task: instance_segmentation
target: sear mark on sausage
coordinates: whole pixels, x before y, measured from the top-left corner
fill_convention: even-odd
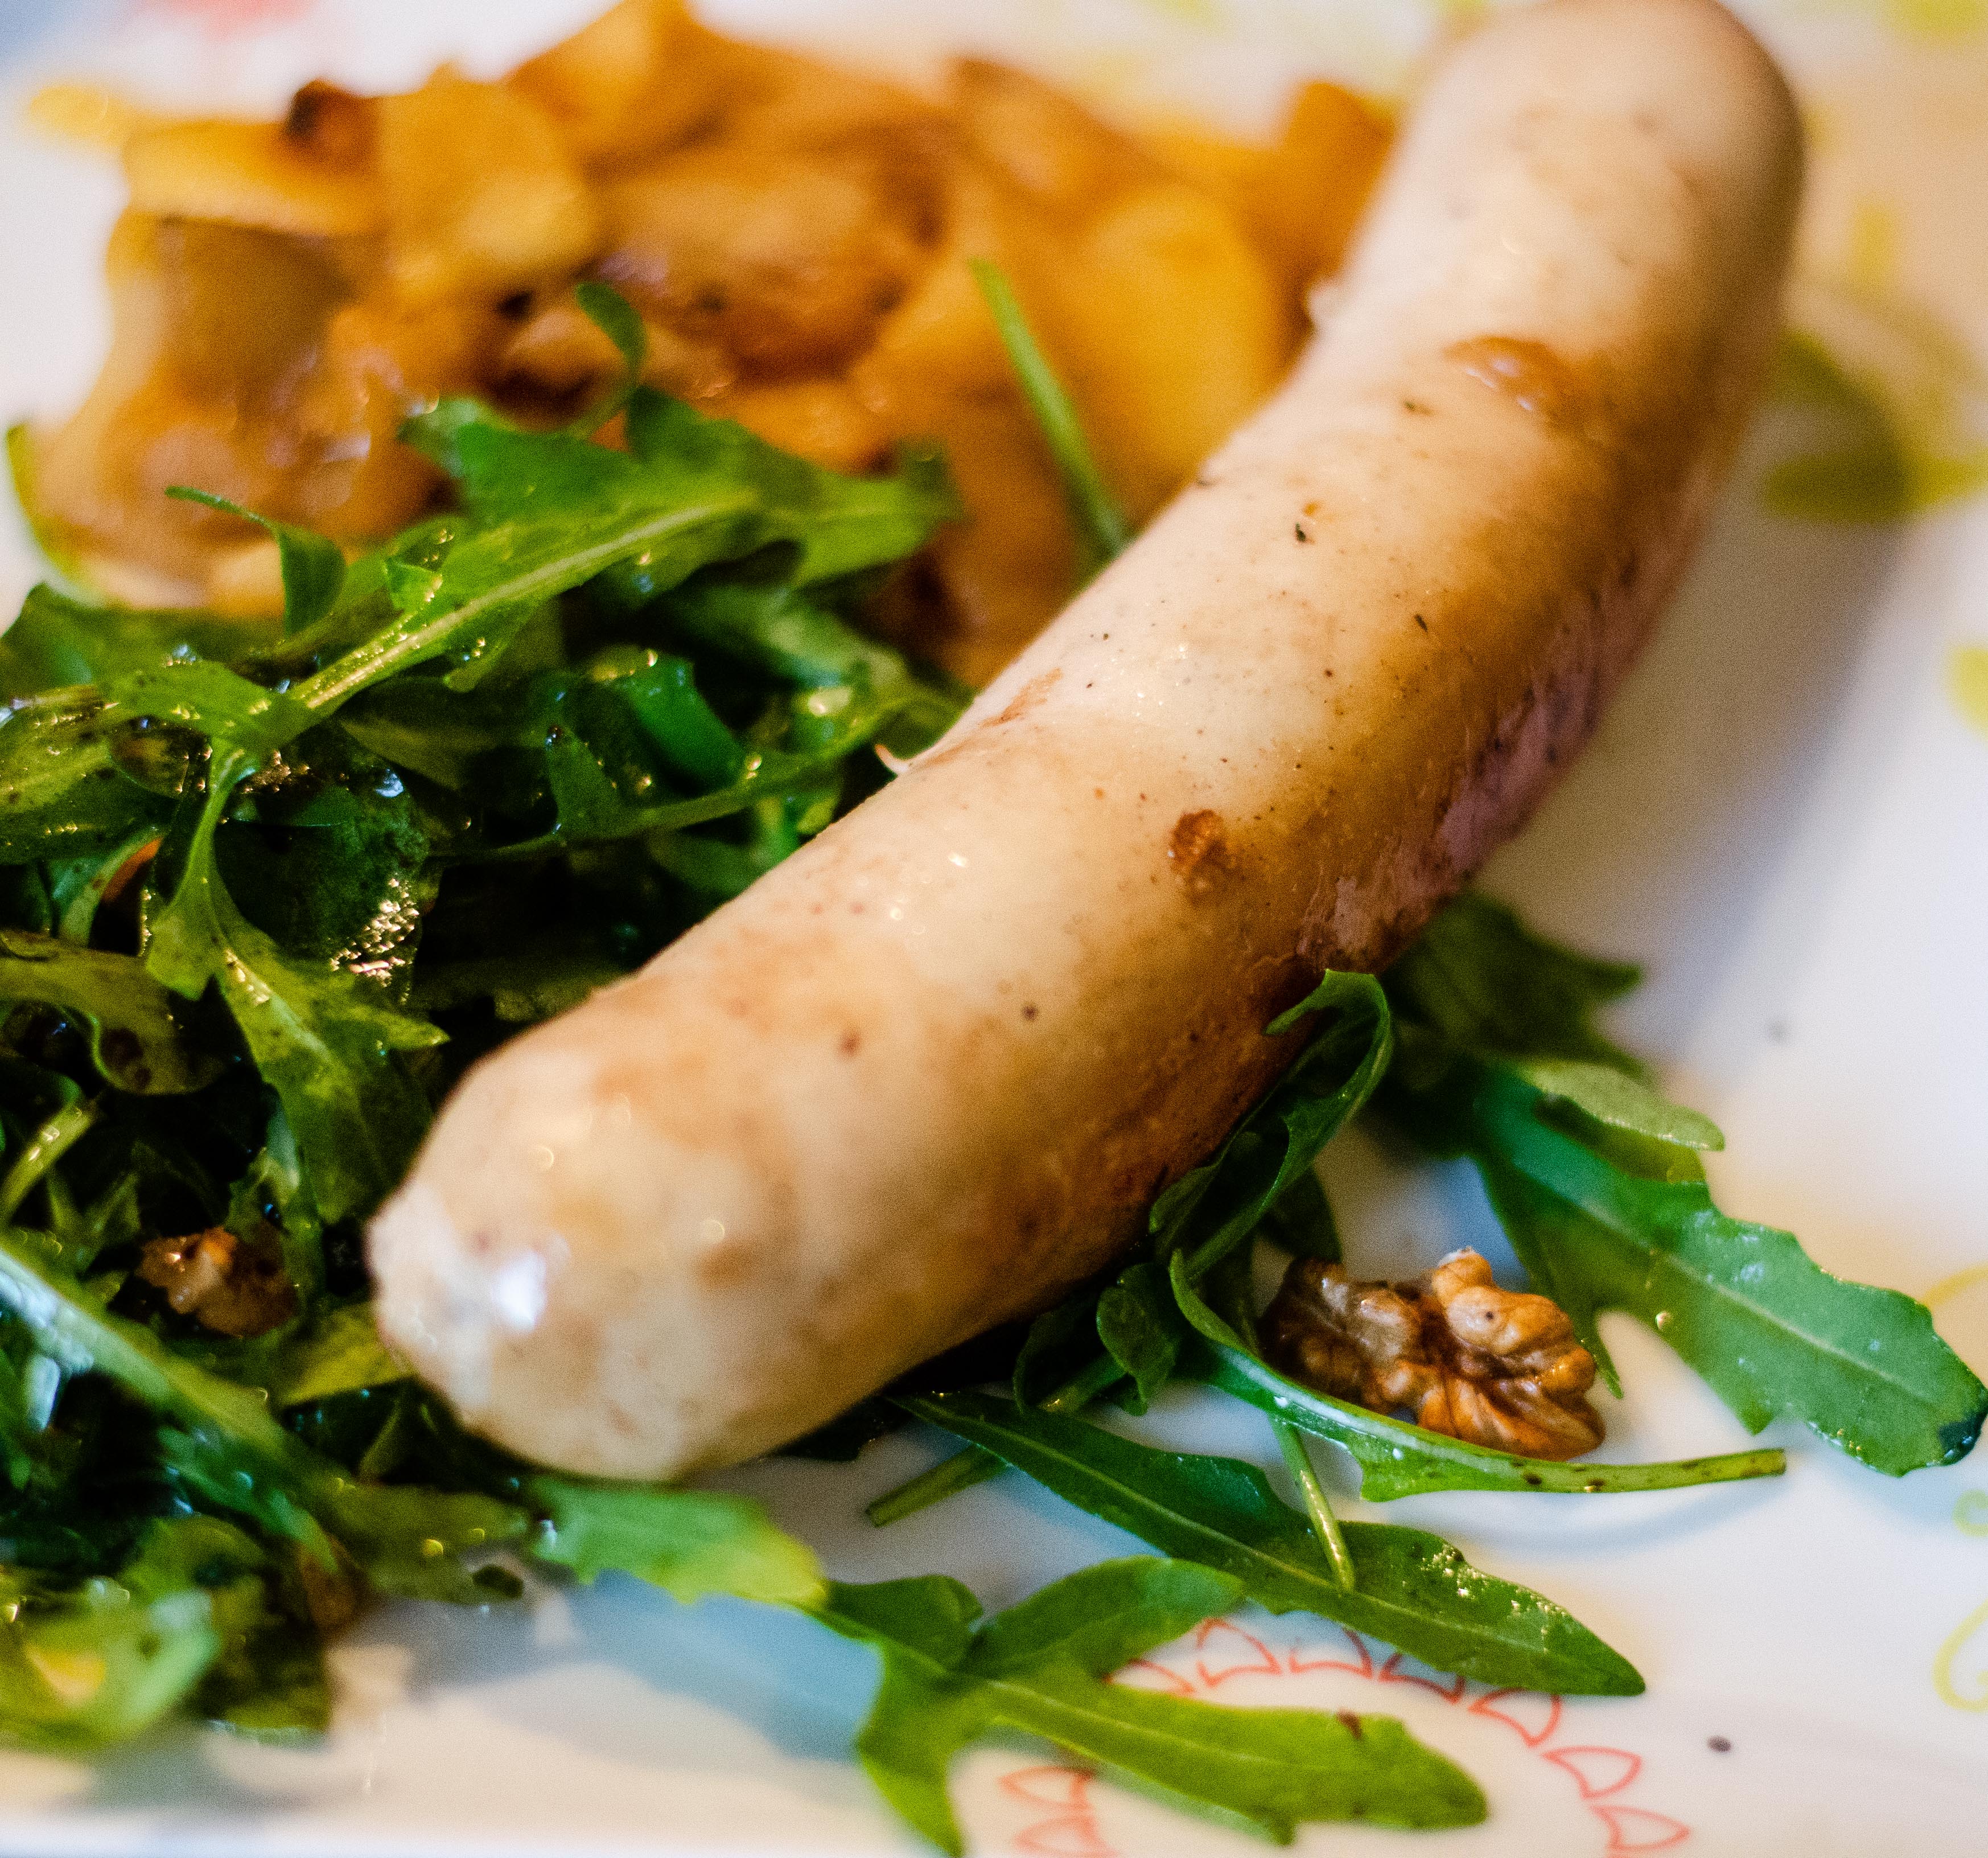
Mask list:
[[[992,720],[995,726],[1016,721],[1042,703],[1051,688],[1061,679],[1061,667],[1052,667],[1049,671],[1030,680],[1009,702]]]
[[[1443,353],[1472,378],[1503,394],[1523,409],[1557,425],[1577,424],[1588,407],[1592,394],[1581,373],[1548,345],[1529,338],[1486,334],[1452,344]]]
[[[1223,877],[1233,871],[1235,861],[1220,814],[1205,808],[1183,814],[1177,820],[1168,836],[1167,858],[1190,899],[1198,901],[1209,895]]]

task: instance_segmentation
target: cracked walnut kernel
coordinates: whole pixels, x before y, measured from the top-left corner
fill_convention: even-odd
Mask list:
[[[1542,1459],[1570,1459],[1594,1448],[1603,1439],[1603,1423],[1587,1396],[1597,1374],[1593,1356],[1574,1339],[1569,1318],[1548,1298],[1499,1288],[1484,1258],[1468,1248],[1450,1254],[1418,1280],[1398,1285],[1353,1281],[1340,1265],[1295,1259],[1263,1320],[1270,1359],[1286,1373],[1324,1392],[1384,1413],[1405,1408],[1421,1426],[1493,1449]]]
[[[238,1339],[264,1334],[290,1320],[296,1311],[296,1291],[284,1270],[279,1244],[270,1233],[254,1244],[244,1244],[233,1232],[218,1227],[198,1234],[151,1240],[143,1247],[137,1274],[164,1292],[168,1305],[178,1315],[191,1317],[211,1331]]]

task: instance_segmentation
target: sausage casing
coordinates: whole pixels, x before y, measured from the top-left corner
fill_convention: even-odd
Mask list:
[[[1549,0],[1480,30],[1450,55],[1424,94],[1308,353],[1284,389],[911,770],[631,976],[488,1058],[465,1079],[370,1238],[383,1331],[476,1428],[528,1456],[590,1474],[671,1477],[746,1458],[802,1433],[917,1362],[986,1326],[1041,1307],[1124,1245],[1155,1192],[1207,1152],[1293,1053],[1260,1030],[1328,967],[1377,968],[1521,821],[1585,739],[1679,574],[1765,371],[1799,188],[1800,134],[1784,85],[1753,41],[1710,0]]]

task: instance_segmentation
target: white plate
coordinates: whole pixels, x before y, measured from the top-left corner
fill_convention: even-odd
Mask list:
[[[1987,1370],[1988,1229],[1988,742],[1963,723],[1946,682],[1951,650],[1988,638],[1988,503],[1958,503],[1903,528],[1828,529],[1763,514],[1756,480],[1790,426],[1771,415],[1747,456],[1685,594],[1586,760],[1490,880],[1551,929],[1648,959],[1653,980],[1619,1023],[1731,1136],[1712,1179],[1729,1208],[1795,1228],[1827,1267],[1940,1301],[1949,1336]],[[1637,1662],[1651,1684],[1642,1699],[1564,1702],[1440,1680],[1310,1619],[1241,1613],[1162,1654],[1145,1679],[1221,1699],[1391,1711],[1480,1778],[1493,1809],[1483,1828],[1427,1837],[1314,1827],[1303,1850],[1587,1858],[1635,1853],[1961,1855],[1988,1848],[1988,1465],[1887,1481],[1784,1426],[1792,1467],[1784,1483],[1610,1501],[1472,1495],[1402,1501],[1385,1514],[1442,1531],[1483,1564],[1554,1595]],[[374,1617],[336,1656],[340,1713],[322,1747],[285,1751],[176,1730],[95,1763],[0,1756],[0,1853],[448,1854],[911,1850],[846,1753],[871,1687],[870,1656],[796,1618],[715,1602],[692,1610],[614,1579],[505,1613],[406,1606]],[[0,410],[59,413],[80,396],[105,339],[99,261],[121,188],[109,164],[32,138],[19,107],[41,82],[88,76],[183,107],[276,109],[292,84],[320,73],[374,88],[411,83],[444,56],[492,73],[591,13],[583,0],[8,0],[0,18]],[[1981,0],[1838,0],[1833,8],[1780,0],[1755,16],[1800,79],[1818,134],[1805,269],[1922,301],[1988,355],[1988,8]],[[902,69],[965,44],[1030,63],[1111,104],[1264,122],[1293,76],[1317,72],[1395,86],[1440,21],[1402,0],[728,0],[714,22]],[[929,1458],[929,1440],[893,1440],[853,1468],[783,1465],[739,1475],[847,1578],[945,1569],[995,1606],[1128,1542],[1009,1478],[880,1535],[861,1523],[859,1503]],[[1253,1850],[1237,1836],[1170,1814],[1019,1742],[976,1750],[956,1774],[963,1818],[979,1850],[1080,1858]],[[1510,1264],[1478,1193],[1457,1172],[1412,1169],[1350,1138],[1328,1166],[1356,1264],[1394,1272],[1467,1235]],[[1608,1332],[1631,1393],[1609,1416],[1611,1456],[1732,1449],[1741,1429],[1645,1331],[1614,1319]],[[1181,1443],[1269,1455],[1249,1415],[1182,1396],[1152,1423]],[[35,571],[23,540],[0,540],[0,597],[9,611]]]

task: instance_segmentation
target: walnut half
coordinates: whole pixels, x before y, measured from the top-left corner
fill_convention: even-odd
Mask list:
[[[261,1335],[280,1326],[296,1314],[296,1293],[284,1270],[279,1244],[265,1228],[258,1244],[245,1244],[232,1232],[219,1227],[197,1234],[150,1240],[142,1249],[137,1275],[164,1292],[167,1302],[176,1313],[191,1317],[211,1332],[238,1339]]]
[[[1556,1460],[1577,1457],[1601,1442],[1604,1424],[1587,1396],[1597,1375],[1594,1357],[1574,1339],[1569,1318],[1547,1297],[1499,1289],[1484,1258],[1468,1248],[1452,1253],[1417,1281],[1397,1285],[1351,1280],[1340,1265],[1295,1259],[1263,1322],[1270,1359],[1285,1372],[1322,1391],[1384,1413],[1405,1408],[1422,1427],[1500,1450]]]

